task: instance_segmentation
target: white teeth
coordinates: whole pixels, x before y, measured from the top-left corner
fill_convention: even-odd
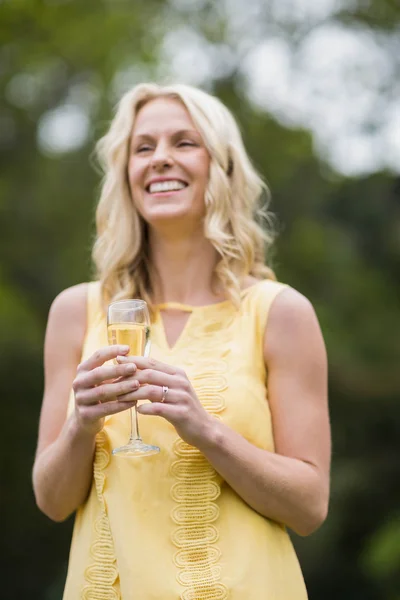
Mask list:
[[[176,180],[171,180],[169,181],[157,182],[150,184],[149,189],[150,193],[163,192],[184,189],[182,188],[186,187],[184,183],[180,181]]]

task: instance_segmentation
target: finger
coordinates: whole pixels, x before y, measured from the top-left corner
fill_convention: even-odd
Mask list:
[[[130,393],[128,398],[126,399],[139,401],[140,400],[149,400],[155,403],[162,403],[162,399],[163,393],[162,387],[157,385],[143,385],[138,389]],[[171,391],[169,388],[168,395],[168,403],[172,403],[173,403],[174,397],[172,397],[172,402],[171,401]],[[118,398],[121,402],[125,400],[121,394]],[[172,395],[176,397],[177,393],[176,392]]]
[[[158,371],[172,375],[177,375],[177,369],[170,365],[163,363],[152,358],[137,356],[132,356],[128,357],[122,356],[117,356],[117,362],[121,363],[134,362],[138,368],[142,370],[149,369]]]
[[[126,364],[104,365],[83,374],[80,380],[80,385],[83,387],[92,387],[106,381],[125,377],[129,377],[133,375],[137,369],[136,365],[132,363]]]
[[[161,403],[145,403],[137,406],[136,409],[139,413],[145,415],[160,416],[165,418],[171,422],[179,415],[179,409],[176,405],[172,405]]]
[[[88,423],[93,423],[104,417],[118,413],[133,407],[135,404],[135,402],[124,402],[122,403],[117,400],[108,403],[88,406],[81,408],[80,413],[80,419],[84,422]]]
[[[137,379],[141,385],[146,384],[156,385],[161,387],[163,386],[167,386],[171,388],[175,386],[176,388],[178,382],[176,376],[170,375],[163,372],[150,369],[145,369],[143,370],[138,370],[135,374],[135,379]]]
[[[75,394],[76,401],[78,405],[92,405],[102,403],[108,403],[111,401],[116,400],[117,397],[122,396],[131,392],[139,389],[139,382],[135,379],[125,379],[116,382],[103,384],[92,388],[80,390]]]
[[[99,349],[90,357],[79,365],[78,371],[89,371],[104,364],[106,362],[110,360],[115,359],[119,355],[126,355],[129,351],[129,346],[125,345],[111,345]]]

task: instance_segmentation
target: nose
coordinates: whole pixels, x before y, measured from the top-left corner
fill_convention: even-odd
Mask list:
[[[155,170],[161,170],[165,168],[172,166],[172,158],[167,144],[163,143],[159,143],[155,149],[151,161],[151,167]]]

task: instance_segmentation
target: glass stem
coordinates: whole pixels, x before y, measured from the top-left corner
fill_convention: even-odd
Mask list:
[[[130,408],[131,429],[130,442],[141,441],[142,441],[139,433],[138,422],[138,417],[136,408],[136,404],[133,408]]]

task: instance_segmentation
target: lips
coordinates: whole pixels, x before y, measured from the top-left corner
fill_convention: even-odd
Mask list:
[[[153,179],[145,188],[147,192],[151,194],[172,192],[179,191],[187,187],[188,185],[186,182],[180,179],[173,178],[163,179]]]

